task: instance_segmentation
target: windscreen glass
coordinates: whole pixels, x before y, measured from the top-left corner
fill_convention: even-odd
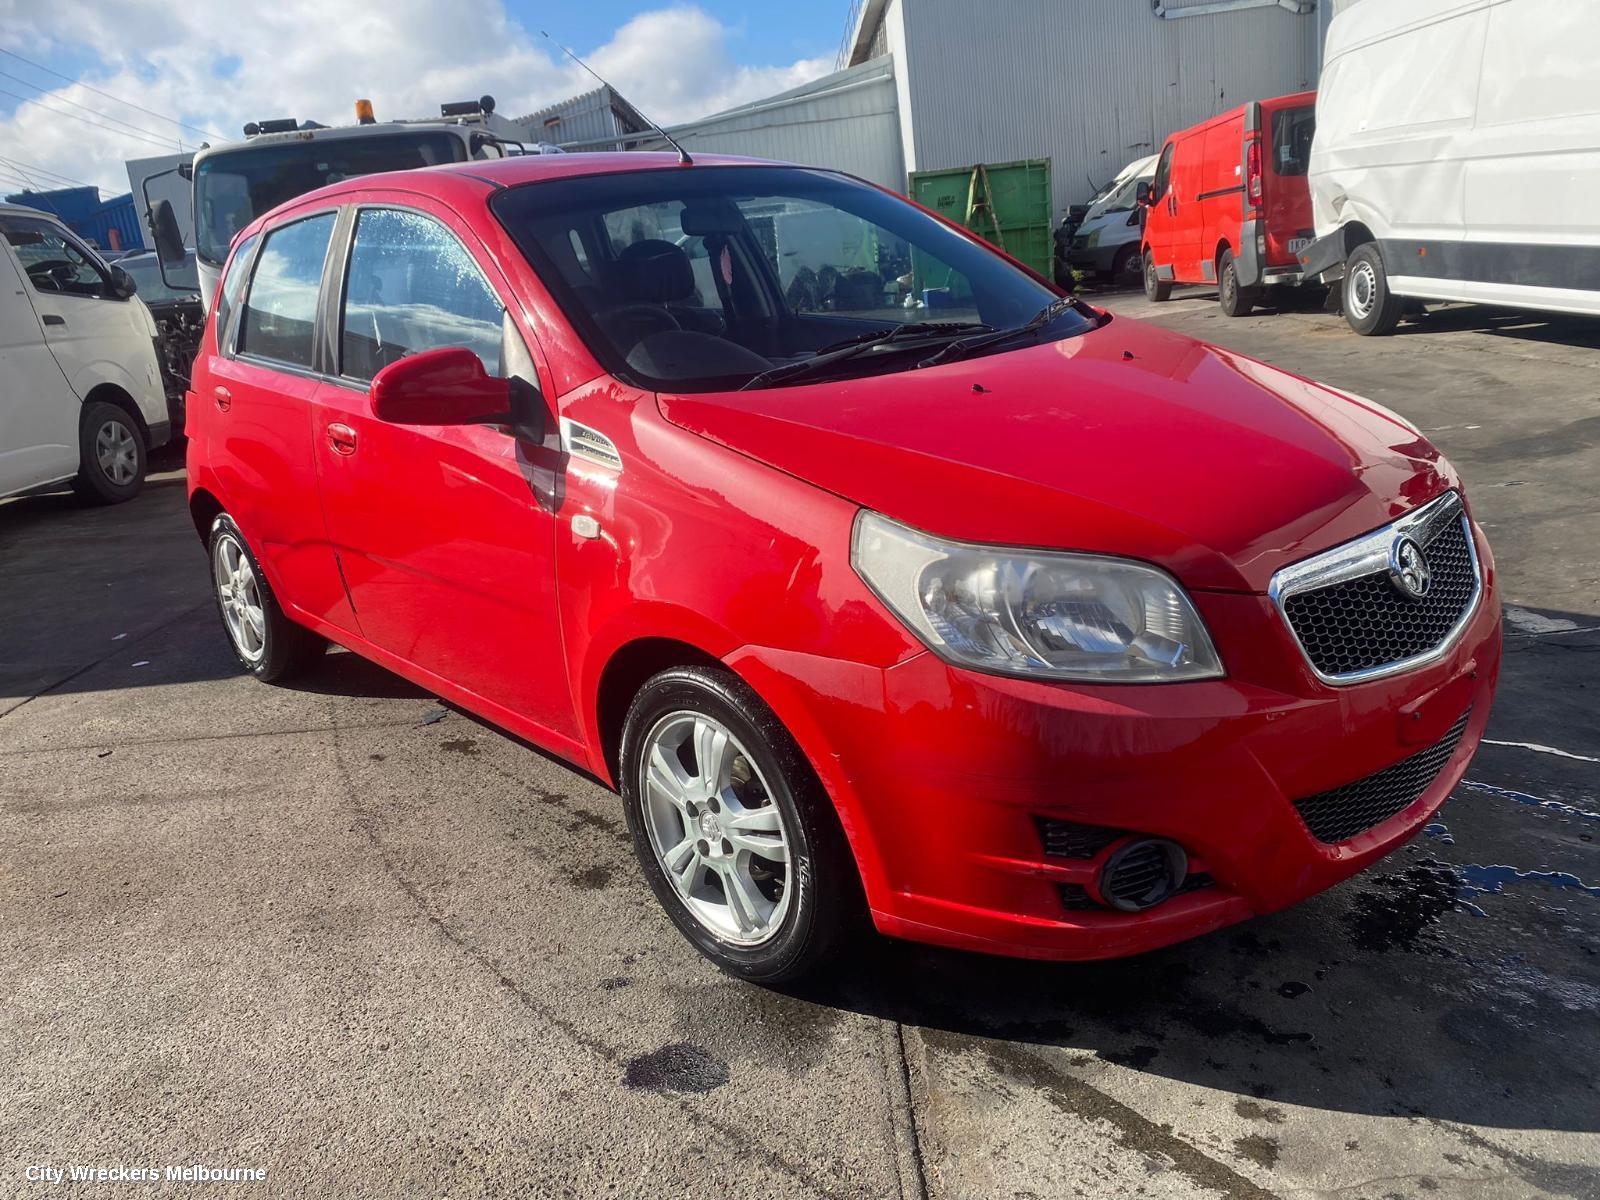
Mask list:
[[[385,133],[255,145],[205,158],[195,170],[194,199],[197,250],[203,261],[220,266],[233,237],[256,217],[282,203],[323,186],[355,176],[463,161],[469,156],[466,142],[453,134],[439,131]]]
[[[490,204],[606,370],[641,386],[685,392],[740,387],[773,370],[895,332],[894,342],[839,362],[836,374],[848,376],[911,368],[932,354],[931,341],[1024,324],[1057,297],[1044,283],[898,197],[831,173],[798,168],[701,166],[589,176],[532,184],[500,192]],[[1072,309],[1051,320],[1046,333],[1055,338],[1090,327],[1090,318]]]

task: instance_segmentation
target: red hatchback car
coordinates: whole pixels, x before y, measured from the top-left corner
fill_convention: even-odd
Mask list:
[[[621,792],[644,874],[675,924],[711,959],[748,979],[778,980],[814,967],[862,911],[882,933],[976,950],[1070,960],[1141,952],[1291,904],[1354,873],[1414,835],[1460,778],[1484,728],[1501,655],[1493,563],[1452,468],[1412,425],[1381,407],[1240,356],[1078,303],[968,233],[890,193],[823,169],[636,153],[532,157],[354,179],[296,199],[254,223],[236,240],[193,376],[187,431],[192,516],[210,551],[218,608],[239,661],[263,680],[287,678],[335,641],[592,772]]]

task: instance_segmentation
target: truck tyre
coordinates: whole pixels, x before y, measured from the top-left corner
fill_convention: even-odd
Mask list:
[[[1131,244],[1118,249],[1107,277],[1108,282],[1121,286],[1130,286],[1141,278],[1143,264],[1137,245]]]
[[[1242,317],[1249,314],[1260,296],[1260,288],[1256,286],[1242,286],[1238,281],[1235,257],[1231,249],[1224,248],[1219,257],[1218,272],[1219,304],[1224,314],[1230,317]]]
[[[1363,336],[1386,335],[1394,329],[1401,317],[1405,302],[1390,291],[1381,257],[1375,243],[1366,243],[1356,248],[1347,261],[1343,283],[1343,308],[1347,322],[1352,330]]]
[[[121,407],[96,400],[84,406],[80,418],[80,468],[72,486],[79,496],[91,504],[114,504],[129,500],[141,490],[147,471],[147,451],[139,426]]]
[[[635,851],[649,885],[675,926],[699,951],[726,972],[753,982],[772,984],[815,972],[859,925],[864,909],[856,867],[830,800],[799,748],[772,712],[738,677],[726,669],[693,666],[668,669],[648,680],[635,696],[624,724],[619,755],[619,783]]]
[[[1165,281],[1158,278],[1153,255],[1147,251],[1143,257],[1143,275],[1144,293],[1150,302],[1163,302],[1169,299],[1172,287],[1171,281]]]

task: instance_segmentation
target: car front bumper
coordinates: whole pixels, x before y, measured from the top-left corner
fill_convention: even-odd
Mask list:
[[[1230,675],[1222,680],[1170,685],[1061,685],[979,674],[923,653],[885,670],[748,647],[728,660],[765,694],[810,758],[839,810],[857,858],[874,921],[882,933],[968,949],[1038,958],[1095,959],[1143,952],[1294,904],[1349,877],[1403,844],[1428,821],[1463,775],[1485,729],[1500,662],[1499,604],[1488,547],[1477,534],[1484,578],[1483,602],[1448,654],[1425,667],[1365,684],[1335,688],[1317,681],[1271,601],[1260,595],[1195,593]],[[1190,874],[1210,881],[1139,914],[1067,905],[1098,871],[1097,861],[1046,855],[1040,820],[1097,826],[1174,840],[1188,853]],[[1437,775],[1404,809],[1347,841],[1327,845],[1312,836],[1293,802],[1367,778],[1442,741],[1465,712],[1467,727]]]

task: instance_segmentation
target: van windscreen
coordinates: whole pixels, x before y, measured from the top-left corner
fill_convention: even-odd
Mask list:
[[[1271,126],[1272,140],[1272,171],[1279,176],[1303,176],[1307,174],[1314,131],[1315,107],[1307,106],[1280,110],[1272,114]]]

